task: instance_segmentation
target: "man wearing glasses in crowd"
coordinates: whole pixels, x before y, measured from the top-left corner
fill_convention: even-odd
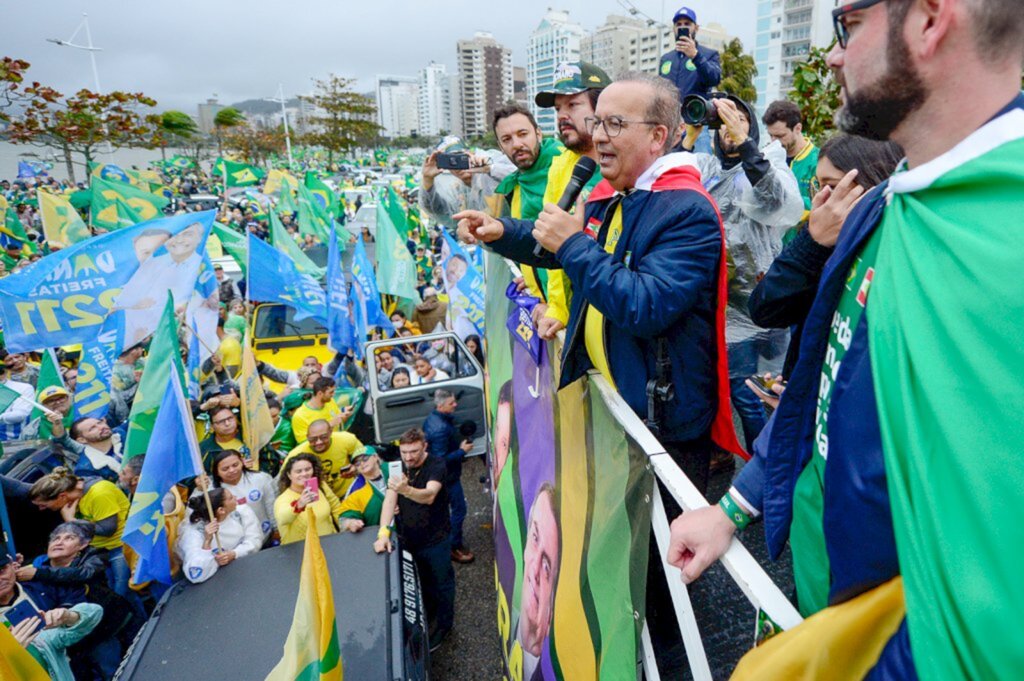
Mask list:
[[[474,210],[458,214],[460,239],[483,243],[505,257],[536,266],[563,269],[574,289],[559,387],[570,384],[592,368],[599,370],[641,417],[648,417],[647,381],[658,378],[658,358],[664,359],[668,367],[663,378],[673,386],[675,394],[660,404],[655,416],[661,442],[692,479],[706,479],[713,439],[731,450],[738,450],[729,410],[724,338],[725,272],[723,230],[714,205],[700,183],[699,173],[690,154],[665,154],[678,140],[681,122],[677,88],[663,78],[631,72],[605,88],[586,124],[597,149],[603,181],[593,190],[585,206],[569,214],[549,202],[535,222],[510,219],[497,220]]]
[[[690,582],[725,551],[734,532],[762,511],[770,552],[777,557],[790,540],[795,570],[807,575],[805,592],[826,610],[747,655],[733,679],[834,678],[839,668],[852,678],[1016,678],[1024,658],[1024,642],[1016,632],[1024,597],[1018,570],[1024,555],[1024,528],[1014,517],[1024,498],[1024,470],[1017,461],[1024,436],[1024,398],[1017,368],[1024,365],[1019,313],[1024,287],[1019,268],[1024,246],[1024,96],[1020,95],[1024,42],[1024,17],[1019,0],[864,0],[839,6],[832,12],[838,41],[827,57],[842,89],[843,106],[835,120],[844,132],[899,143],[907,156],[891,179],[866,194],[847,218],[804,327],[799,359],[774,417],[755,447],[757,455],[736,480],[742,499],[726,494],[719,506],[687,512],[673,523],[669,559]],[[856,672],[837,653],[856,649]],[[742,479],[759,470],[763,485],[741,485]]]

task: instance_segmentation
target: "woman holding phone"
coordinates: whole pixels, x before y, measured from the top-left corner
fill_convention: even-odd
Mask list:
[[[312,508],[316,519],[317,531],[320,536],[337,533],[339,528],[336,520],[342,513],[341,503],[328,484],[324,484],[322,465],[316,455],[303,453],[290,458],[285,464],[280,474],[279,493],[274,505],[274,512],[282,544],[304,540],[307,531],[306,508]]]

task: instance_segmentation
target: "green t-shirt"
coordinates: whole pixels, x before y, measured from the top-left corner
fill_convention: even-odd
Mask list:
[[[880,226],[870,238],[852,265],[830,327],[827,349],[820,379],[811,459],[799,476],[794,491],[790,544],[792,549],[794,574],[799,610],[805,618],[827,607],[831,581],[829,561],[826,549],[823,525],[823,493],[825,469],[828,453],[828,432],[827,423],[833,389],[843,360],[866,308],[882,231]]]
[[[809,211],[811,207],[811,182],[815,178],[819,155],[819,150],[812,142],[808,141],[804,149],[799,152],[790,163],[790,167],[797,180],[801,196],[804,203],[805,211]]]

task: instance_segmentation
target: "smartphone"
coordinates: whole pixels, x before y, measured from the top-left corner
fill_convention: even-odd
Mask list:
[[[45,620],[41,614],[29,600],[22,600],[5,612],[3,616],[12,628],[23,621],[32,617],[38,617],[45,626]]]
[[[676,34],[677,41],[684,37],[690,38],[690,29],[687,27],[681,27],[677,29]]]
[[[749,379],[753,385],[756,392],[771,399],[779,399],[780,395],[776,394],[771,388],[774,383],[768,383],[762,376],[756,375],[752,375]]]
[[[319,500],[319,480],[315,477],[311,477],[305,481],[305,487],[310,490],[314,493],[315,497],[314,501]]]
[[[389,479],[393,478],[397,478],[403,475],[403,467],[401,461],[392,461],[388,463],[388,473]]]
[[[436,165],[439,169],[454,170],[466,170],[470,169],[470,155],[463,153],[438,153],[435,158]]]
[[[230,386],[226,384],[222,384],[220,387],[220,395],[229,395],[231,392],[231,388]]]

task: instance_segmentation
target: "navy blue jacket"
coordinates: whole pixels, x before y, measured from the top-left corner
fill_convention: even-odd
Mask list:
[[[680,103],[686,95],[695,94],[707,97],[712,89],[718,85],[721,79],[722,73],[719,53],[715,50],[697,44],[697,54],[692,60],[680,52],[674,49],[662,56],[659,65],[659,74],[676,85],[680,92]]]
[[[445,462],[447,470],[446,483],[452,483],[458,481],[461,477],[463,461],[466,453],[459,447],[463,439],[459,433],[452,415],[443,414],[435,410],[424,420],[423,429],[430,454],[437,457]]]
[[[573,292],[559,387],[569,385],[593,367],[584,342],[584,321],[589,304],[604,314],[606,348],[609,367],[619,392],[638,416],[647,416],[646,382],[656,376],[657,340],[664,337],[671,362],[671,379],[675,389],[675,397],[664,405],[661,440],[670,442],[691,440],[706,434],[716,414],[719,383],[715,368],[717,359],[715,322],[719,265],[724,240],[715,207],[709,199],[694,190],[645,191],[633,189],[622,200],[622,232],[614,253],[609,255],[596,240],[582,232],[569,237],[554,256],[545,250],[539,257],[534,254],[533,222],[505,218],[503,238],[489,245],[499,254],[532,266],[564,270],[571,281]],[[585,222],[597,229],[613,201],[610,186],[605,182],[595,188],[586,207]]]

